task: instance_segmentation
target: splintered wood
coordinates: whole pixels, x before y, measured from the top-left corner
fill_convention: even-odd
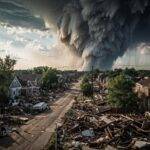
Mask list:
[[[76,100],[72,108],[66,115],[64,119],[64,123],[62,127],[59,128],[64,131],[64,137],[65,135],[67,140],[66,140],[62,142],[63,144],[67,143],[76,142],[84,147],[85,145],[91,148],[96,149],[101,149],[105,148],[107,149],[111,147],[113,149],[138,149],[148,147],[150,146],[150,125],[149,114],[147,111],[146,115],[124,114],[111,113],[111,108],[104,104],[105,103],[101,100],[94,101],[90,100],[85,100],[81,99],[83,100]],[[69,146],[74,147],[71,143]]]

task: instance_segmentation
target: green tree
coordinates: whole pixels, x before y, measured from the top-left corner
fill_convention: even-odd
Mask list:
[[[57,70],[55,69],[50,68],[50,69],[46,71],[43,75],[42,80],[42,87],[44,90],[48,90],[56,88],[58,83]]]
[[[0,85],[0,105],[6,104],[8,101],[8,96],[9,98],[8,91],[8,86],[4,85]]]
[[[14,65],[16,64],[16,60],[10,58],[10,56],[6,56],[4,59],[0,58],[0,68],[2,71],[11,72],[14,70]]]
[[[85,82],[83,83],[89,82],[89,76],[88,75],[84,75],[83,80],[82,78],[82,83]]]
[[[37,67],[33,68],[34,73],[38,74],[42,74],[48,70],[50,68],[46,66],[39,66],[41,67]]]
[[[107,76],[110,78],[114,78],[119,75],[123,73],[121,72],[124,70],[120,69],[114,69],[116,70],[107,71]]]
[[[7,102],[9,94],[8,96],[8,94],[10,81],[12,77],[14,70],[14,65],[16,64],[16,60],[10,58],[10,56],[6,56],[4,59],[0,58],[0,103],[3,104]]]
[[[93,94],[93,90],[92,85],[89,81],[88,76],[84,76],[82,82],[80,86],[82,92],[84,96],[91,97]]]
[[[133,92],[133,88],[135,84],[132,80],[127,78],[124,74],[120,74],[122,75],[119,75],[109,81],[108,86],[108,94],[107,99],[108,97],[108,102],[113,106],[122,108],[128,111],[131,111],[136,109],[137,107],[137,97],[135,93]]]
[[[93,72],[90,73],[93,73],[93,77],[96,78],[97,78],[100,73],[100,70],[98,69],[94,69]]]
[[[127,68],[124,70],[123,71],[124,74],[129,76],[133,78],[137,77],[138,76],[138,72],[133,68]]]

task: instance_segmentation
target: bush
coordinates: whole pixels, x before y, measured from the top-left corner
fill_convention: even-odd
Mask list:
[[[56,139],[56,133],[53,133],[50,140],[49,147],[48,149],[51,150],[55,149]]]
[[[7,103],[8,103],[8,98],[9,98],[8,94],[8,90],[10,90],[5,86],[1,86],[0,84],[0,106],[2,104],[3,105]]]
[[[91,97],[93,94],[92,85],[88,82],[82,82],[80,86],[81,86],[81,90],[82,90],[84,96]]]
[[[89,76],[87,75],[86,74],[83,78],[82,83],[86,83],[89,82]]]

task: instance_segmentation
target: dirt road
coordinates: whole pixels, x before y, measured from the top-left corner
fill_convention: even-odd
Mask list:
[[[7,149],[8,150],[41,150],[45,148],[45,147],[48,143],[52,134],[54,131],[57,123],[61,122],[61,119],[65,114],[71,107],[73,103],[74,99],[74,98],[79,92],[79,83],[76,83],[70,90],[66,92],[64,96],[62,97],[51,106],[52,110],[52,112],[51,113],[43,114],[37,116],[33,119],[28,122],[27,123],[26,125],[22,126],[19,130],[19,134],[13,133],[11,136],[4,139],[0,139],[0,150],[2,149],[3,150]]]

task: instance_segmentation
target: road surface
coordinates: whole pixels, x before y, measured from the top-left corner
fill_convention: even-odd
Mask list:
[[[35,117],[35,118],[27,122],[27,124],[23,126],[18,130],[20,134],[12,133],[11,136],[4,139],[0,139],[0,150],[25,150],[40,150],[44,149],[47,145],[53,132],[54,132],[56,125],[56,123],[61,122],[61,119],[65,114],[71,107],[73,103],[74,99],[75,96],[78,95],[79,91],[79,83],[76,83],[70,90],[65,93],[65,95],[55,102],[54,103],[51,107],[52,108],[52,112],[51,113],[43,114],[36,116]]]

